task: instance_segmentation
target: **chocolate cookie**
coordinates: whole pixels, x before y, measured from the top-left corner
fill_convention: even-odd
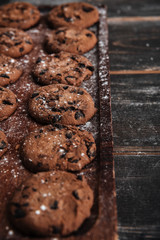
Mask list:
[[[17,107],[17,99],[15,95],[11,90],[1,87],[0,88],[0,121],[7,119],[16,109]]]
[[[99,20],[99,14],[97,9],[93,6],[87,3],[81,2],[77,3],[69,3],[60,5],[53,8],[50,12],[48,16],[48,20],[51,26],[55,28],[61,27],[65,26],[66,27],[87,28],[91,26]]]
[[[80,170],[94,159],[96,152],[96,147],[94,139],[91,133],[84,130],[80,130],[79,128],[70,126],[65,126],[56,124],[55,126],[49,125],[36,130],[35,132],[31,132],[25,139],[22,145],[21,149],[21,153],[23,164],[30,170],[34,172],[52,170],[56,169],[74,171],[78,171]]]
[[[6,136],[2,130],[0,128],[0,157],[7,151],[8,143]]]
[[[97,41],[95,34],[87,29],[77,30],[78,29],[68,28],[63,27],[56,30],[54,30],[47,35],[45,40],[46,50],[50,53],[64,51],[77,54],[82,54],[89,51],[90,50],[94,47]]]
[[[13,83],[18,80],[22,73],[22,71],[18,65],[18,62],[14,59],[9,57],[2,54],[0,54],[0,86],[5,86],[11,83]]]
[[[30,36],[25,32],[21,30],[13,28],[0,28],[0,53],[2,53],[11,57],[15,58],[20,57],[31,51],[33,47],[33,42]]]
[[[43,87],[38,88],[32,95],[29,100],[29,111],[32,117],[39,121],[43,123],[56,123],[58,122],[62,124],[69,125],[78,125],[83,124],[89,120],[95,113],[96,111],[93,100],[89,93],[82,88],[75,87],[62,84],[56,84],[54,85],[50,85]]]
[[[40,57],[38,58],[34,68],[33,71],[34,76],[37,82],[42,84],[44,85],[55,84],[59,83],[77,86],[81,86],[80,85],[84,79],[85,80],[89,79],[92,74],[94,70],[94,69],[92,65],[88,59],[83,56],[79,55],[74,55],[70,53],[62,52],[56,54],[50,55],[49,55],[45,57]]]
[[[13,2],[15,3],[10,3],[0,7],[0,26],[3,27],[11,27],[23,29],[27,29],[31,27],[37,23],[39,21],[40,17],[40,13],[38,9],[36,7],[29,3],[23,2]]]
[[[9,206],[10,213],[10,217],[15,227],[25,234],[35,236],[53,236],[60,235],[64,236],[69,234],[75,231],[80,227],[84,220],[90,216],[90,210],[93,204],[93,193],[91,189],[85,180],[81,175],[77,177],[76,175],[69,173],[61,171],[52,171],[54,172],[41,173],[35,174],[28,178],[14,194]]]

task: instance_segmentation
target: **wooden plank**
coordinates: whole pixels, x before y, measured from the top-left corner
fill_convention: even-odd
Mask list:
[[[125,147],[132,146],[140,147],[144,146],[149,147],[155,146],[160,146],[160,120],[160,96],[159,75],[111,75],[111,85],[112,107],[113,133],[114,141],[114,147],[119,146]]]
[[[142,1],[138,0],[131,1],[127,0],[109,0],[106,2],[109,8],[109,17],[118,16],[155,16],[159,16],[160,10],[160,5],[159,0],[146,0]],[[99,2],[104,2],[105,4],[105,0],[103,1],[96,1]]]
[[[159,63],[160,61],[160,53],[159,55],[160,47],[159,43],[160,35],[160,20],[155,22],[141,22],[141,24],[136,22],[132,23],[124,23],[120,25],[118,24],[109,25],[109,43],[110,57],[111,73],[114,74],[125,73],[125,71],[136,71],[140,71],[141,74],[144,71],[159,73],[160,69]]]
[[[116,185],[117,189],[118,220],[119,224],[118,231],[120,240],[136,239],[160,239],[160,229],[159,225],[160,219],[160,201],[159,203],[160,193],[160,176],[159,174],[160,170],[160,161],[159,156],[115,156]]]

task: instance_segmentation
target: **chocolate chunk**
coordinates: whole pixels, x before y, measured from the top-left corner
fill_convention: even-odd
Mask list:
[[[73,20],[73,19],[69,17],[65,17],[64,20],[67,22],[72,22]]]
[[[22,218],[26,216],[26,214],[24,210],[20,208],[16,208],[14,213],[14,217],[17,218]]]
[[[24,48],[22,46],[20,49],[19,47],[19,52],[23,52],[24,50]]]
[[[88,37],[92,37],[92,34],[88,33],[85,35]]]
[[[90,12],[94,10],[93,8],[85,6],[82,7],[83,11],[88,12]]]
[[[82,181],[83,177],[82,179],[82,175],[79,175],[78,174],[77,179]]]
[[[9,79],[10,77],[6,74],[0,74],[0,77],[7,78]]]
[[[77,65],[81,68],[85,68],[85,64],[81,63],[80,63]]]
[[[0,88],[0,91],[4,91],[4,89],[2,88]]]
[[[36,188],[32,188],[32,189],[35,193],[37,190]]]
[[[54,126],[60,130],[64,128],[64,126],[60,124],[54,124]]]
[[[75,118],[76,120],[83,117],[84,118],[85,117],[84,113],[80,110],[80,111],[75,113]]]
[[[4,100],[1,102],[5,105],[13,105],[13,103],[12,103],[8,100]]]
[[[1,150],[7,147],[7,144],[2,140],[0,144],[0,148]]]
[[[61,117],[61,115],[53,115],[52,118],[52,123],[56,123],[56,122],[60,121]]]
[[[87,70],[88,68],[92,73],[94,71],[94,67],[91,66],[87,66]]]
[[[40,138],[40,135],[35,135],[36,140],[38,138]]]
[[[65,138],[71,139],[72,137],[72,132],[67,132],[65,136],[67,137]]]
[[[60,58],[61,57],[57,54],[53,56],[56,58]]]
[[[76,68],[73,70],[79,73],[81,73],[81,70],[78,68]]]
[[[25,41],[26,43],[31,45],[32,43],[28,40]]]
[[[72,193],[72,194],[78,201],[80,199],[78,194],[77,190],[74,190]]]
[[[37,167],[42,167],[44,165],[40,162],[38,162],[37,165]]]
[[[77,59],[73,56],[70,58],[75,61]]]
[[[31,97],[32,98],[34,98],[40,94],[38,93],[33,93]]]
[[[38,74],[43,75],[47,72],[48,69],[44,69]]]
[[[80,90],[77,92],[77,94],[82,95],[84,94],[84,92]]]
[[[58,34],[62,32],[64,32],[64,30],[59,30],[55,32],[57,33],[55,34]]]
[[[54,203],[49,207],[54,210],[58,209],[58,201],[56,200],[55,199]]]
[[[19,42],[17,42],[13,45],[17,46],[21,44],[23,42],[21,41]]]
[[[73,163],[78,163],[79,160],[78,159],[68,158],[68,162]]]
[[[42,60],[39,56],[36,62],[36,64],[40,63]]]
[[[68,86],[63,86],[63,88],[64,90],[68,89]]]
[[[68,107],[68,110],[73,111],[75,111],[75,107],[71,106],[72,107]]]

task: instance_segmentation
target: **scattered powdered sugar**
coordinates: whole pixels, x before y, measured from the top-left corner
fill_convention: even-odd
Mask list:
[[[41,205],[40,208],[43,212],[44,211],[48,208],[44,205]]]
[[[41,211],[40,210],[36,210],[35,213],[36,215],[40,215]]]

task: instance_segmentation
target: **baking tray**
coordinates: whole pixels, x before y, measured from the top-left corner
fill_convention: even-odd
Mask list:
[[[110,240],[117,239],[117,217],[116,210],[115,181],[113,157],[112,127],[111,110],[110,80],[109,73],[108,38],[107,15],[107,9],[103,6],[97,6],[100,16],[99,22],[90,28],[97,36],[98,42],[94,49],[84,55],[93,63],[95,69],[94,73],[90,80],[85,81],[82,85],[92,96],[98,109],[97,113],[91,120],[80,128],[91,131],[95,138],[97,146],[97,156],[95,160],[84,168],[81,172],[86,178],[89,184],[93,190],[95,199],[90,218],[86,220],[77,232],[64,239],[70,239],[84,240],[82,239]],[[22,235],[13,228],[9,221],[7,205],[15,190],[27,176],[31,174],[23,166],[19,154],[19,147],[24,136],[37,127],[42,125],[37,123],[28,115],[27,102],[30,93],[40,86],[34,82],[31,71],[38,56],[41,56],[45,53],[43,44],[44,42],[44,35],[50,30],[46,22],[46,15],[53,6],[39,6],[42,16],[40,23],[36,26],[27,31],[34,41],[34,49],[28,54],[23,57],[19,58],[19,64],[24,70],[23,74],[17,82],[7,87],[15,93],[19,100],[17,109],[13,115],[6,120],[0,123],[0,128],[3,129],[7,136],[9,144],[9,148],[5,155],[0,159],[0,239],[17,239],[15,240],[39,239]],[[62,238],[45,238],[54,240]]]

